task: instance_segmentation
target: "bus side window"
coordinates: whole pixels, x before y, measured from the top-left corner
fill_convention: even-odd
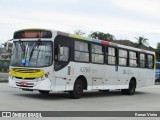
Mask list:
[[[129,52],[129,66],[132,67],[137,67],[138,66],[138,62],[137,64],[138,61],[138,58],[136,57],[138,57],[136,52],[130,51]]]
[[[108,64],[114,65],[115,63],[116,65],[116,49],[112,47],[108,47]]]
[[[74,59],[75,61],[84,62],[89,62],[89,44],[86,42],[79,41],[75,41],[74,45],[75,43],[75,45],[74,49],[75,47],[74,52]]]
[[[141,68],[145,68],[146,64],[145,55],[146,54],[140,53],[140,66]]]
[[[103,48],[104,50],[103,46],[94,44],[92,44],[92,62],[95,63],[104,63],[104,51]]]
[[[69,47],[62,46],[61,48],[60,46],[60,50],[59,61],[67,62],[69,59],[69,54],[70,56],[69,51]]]
[[[154,67],[153,60],[154,62],[153,56],[151,55],[147,55],[147,67],[151,69]]]
[[[119,65],[126,66],[127,66],[128,53],[127,50],[119,49],[119,56],[118,54],[119,60]]]
[[[59,44],[59,46],[57,45],[55,49],[55,61],[60,61],[67,62],[69,59],[70,52],[69,47],[64,46],[60,46]]]
[[[60,46],[56,46],[55,49],[55,59],[54,70],[57,71],[64,68],[64,67],[68,65],[70,57],[70,47],[62,46],[58,45]]]

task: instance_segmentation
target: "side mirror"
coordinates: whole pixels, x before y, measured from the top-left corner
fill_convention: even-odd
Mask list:
[[[7,43],[6,41],[4,45],[6,50],[9,51],[13,50],[12,49],[13,41],[12,43],[13,39],[10,39],[12,40],[8,40]]]

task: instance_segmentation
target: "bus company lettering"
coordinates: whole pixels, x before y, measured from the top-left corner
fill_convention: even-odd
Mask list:
[[[80,70],[80,72],[85,73],[90,73],[90,67],[81,67]]]

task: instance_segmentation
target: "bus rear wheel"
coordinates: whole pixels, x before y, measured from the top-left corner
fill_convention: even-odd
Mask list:
[[[131,95],[135,94],[136,84],[135,80],[131,80],[129,84],[129,88],[127,89],[123,89],[121,90],[122,94],[129,95]]]
[[[70,91],[70,97],[74,99],[79,99],[83,94],[83,84],[82,80],[78,79],[77,79],[74,85],[74,87],[73,91]]]
[[[40,90],[39,89],[39,93],[43,94],[47,94],[45,95],[49,94],[50,91]]]

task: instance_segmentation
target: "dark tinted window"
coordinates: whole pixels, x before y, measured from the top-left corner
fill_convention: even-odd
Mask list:
[[[160,63],[156,63],[156,69],[160,69]]]

